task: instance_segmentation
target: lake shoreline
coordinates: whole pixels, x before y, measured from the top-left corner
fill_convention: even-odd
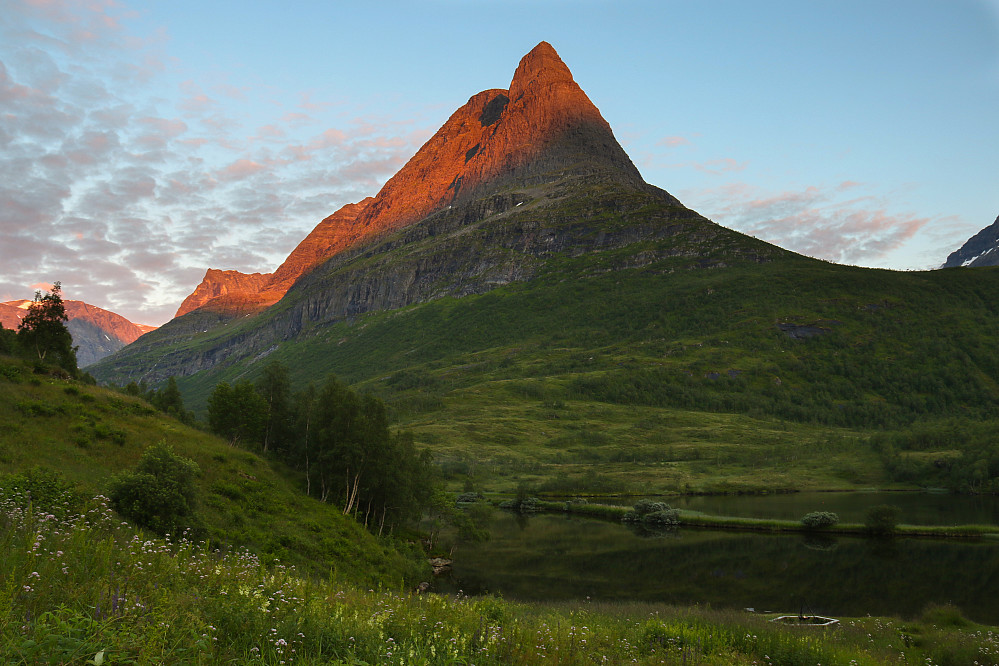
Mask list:
[[[895,526],[894,531],[887,535],[874,535],[864,524],[848,523],[835,525],[818,529],[805,527],[800,521],[723,516],[713,516],[680,509],[680,527],[690,527],[775,533],[800,533],[818,535],[862,536],[871,538],[902,537],[945,539],[999,539],[999,527],[990,525],[978,525],[936,526],[900,524]],[[632,507],[602,504],[577,503],[568,501],[537,500],[536,505],[539,512],[560,513],[610,521],[620,521],[624,515],[631,511]]]

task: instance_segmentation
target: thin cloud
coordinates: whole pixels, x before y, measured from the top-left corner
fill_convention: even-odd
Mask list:
[[[698,207],[718,223],[805,255],[845,264],[875,265],[880,258],[903,245],[934,220],[914,213],[892,212],[873,194],[843,200],[838,195],[845,190],[854,190],[862,185],[849,181],[833,187],[810,186],[801,190],[769,193],[743,183],[737,183],[691,195],[691,200],[699,199]]]
[[[662,138],[655,142],[655,146],[673,147],[684,146],[692,144],[691,140],[684,136],[668,136]]]

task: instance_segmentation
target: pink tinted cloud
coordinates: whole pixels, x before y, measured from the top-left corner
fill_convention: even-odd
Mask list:
[[[216,106],[216,102],[202,91],[201,87],[193,81],[188,80],[180,83],[180,88],[185,98],[179,104],[180,108],[191,113],[202,113],[207,111]]]
[[[674,147],[687,145],[691,145],[691,141],[687,137],[681,136],[667,136],[655,142],[656,146]]]
[[[236,180],[245,178],[264,170],[265,166],[246,158],[237,160],[220,171],[219,176],[219,180]]]
[[[299,108],[309,111],[322,111],[334,105],[329,102],[316,102],[312,100],[312,91],[305,91],[299,94]]]
[[[702,172],[714,175],[720,175],[724,173],[739,172],[743,171],[749,163],[745,161],[741,162],[731,158],[722,158],[699,163],[690,163],[690,166]]]
[[[294,112],[288,112],[281,118],[281,122],[289,124],[303,124],[314,121],[312,117],[306,114]]]

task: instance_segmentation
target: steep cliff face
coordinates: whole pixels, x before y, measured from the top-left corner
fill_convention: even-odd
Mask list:
[[[550,45],[543,42],[521,60],[509,88],[480,92],[459,109],[375,197],[342,209],[322,222],[272,276],[262,276],[253,294],[204,287],[203,293],[218,295],[159,329],[154,340],[141,341],[100,366],[97,376],[103,379],[156,381],[262,358],[282,344],[328,323],[349,319],[368,312],[399,308],[440,298],[480,294],[509,283],[533,280],[556,269],[560,262],[580,260],[587,275],[670,262],[669,270],[721,267],[736,261],[766,261],[785,254],[782,250],[715,225],[684,206],[666,192],[645,183],[603,119]]]
[[[145,333],[153,330],[157,327],[136,324],[117,314],[80,301],[66,299],[63,303],[68,319],[66,326],[72,336],[74,345],[78,347],[77,354],[78,364],[81,368],[92,364],[128,345]],[[4,328],[16,330],[24,314],[33,301],[23,299],[0,303],[0,321]]]
[[[995,266],[999,265],[999,216],[996,221],[973,236],[960,248],[948,256],[942,268],[957,267],[968,267]]]

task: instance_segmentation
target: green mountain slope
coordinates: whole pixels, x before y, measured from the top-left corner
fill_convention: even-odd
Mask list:
[[[354,581],[400,583],[414,565],[335,508],[312,499],[299,490],[297,481],[254,454],[231,447],[219,439],[189,427],[151,408],[147,403],[108,390],[34,374],[18,361],[0,356],[0,469],[0,474],[23,472],[37,465],[59,473],[87,494],[104,493],[113,474],[133,469],[147,446],[164,441],[179,455],[195,460],[201,470],[198,480],[199,516],[204,525],[204,536],[217,545],[229,548],[247,548],[259,554],[265,563],[277,559],[310,571]]]
[[[999,271],[904,273],[845,267],[800,258],[699,271],[670,258],[639,268],[600,273],[587,258],[566,260],[531,282],[499,288],[483,295],[446,299],[311,329],[277,347],[266,359],[284,362],[299,382],[313,381],[332,371],[394,405],[397,419],[444,460],[475,460],[480,465],[518,467],[530,477],[531,464],[541,479],[604,470],[627,488],[654,482],[657,490],[867,486],[887,483],[890,459],[875,453],[867,441],[886,432],[917,433],[931,427],[933,436],[919,440],[917,453],[893,452],[895,464],[907,457],[933,462],[969,447],[968,429],[993,424],[999,399],[996,312]],[[264,364],[258,361],[193,375],[180,383],[197,403],[219,379],[253,378]],[[936,484],[951,485],[947,465],[936,467]],[[897,449],[910,448],[904,436]]]

